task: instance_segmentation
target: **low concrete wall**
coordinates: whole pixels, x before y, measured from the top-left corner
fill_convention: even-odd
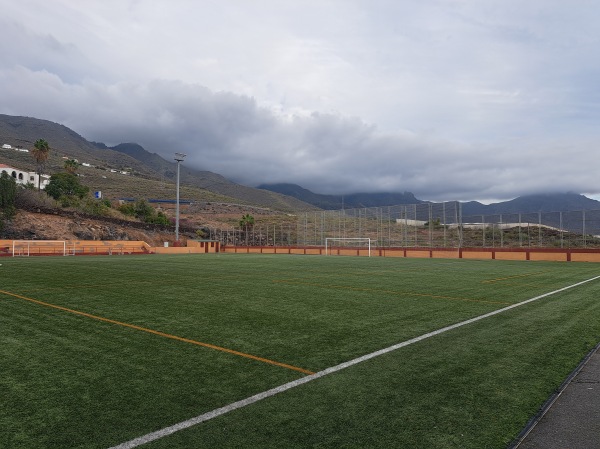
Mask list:
[[[109,255],[132,254],[190,254],[213,253],[218,251],[219,245],[212,246],[203,242],[185,247],[152,247],[143,241],[102,241],[72,240],[66,241],[66,250],[68,255]],[[38,240],[34,241],[10,240],[0,240],[0,255],[9,256],[13,256],[13,242],[16,255],[63,255],[63,246],[62,242],[57,242]],[[256,252],[260,252],[259,248]]]
[[[454,249],[456,250],[436,250],[432,251],[432,258],[459,258],[460,256],[458,249]]]
[[[371,257],[397,257],[418,258],[479,259],[486,260],[547,261],[600,262],[600,249],[560,249],[538,248],[464,248],[458,249],[450,248],[371,248]],[[292,254],[311,255],[325,255],[325,249],[321,247],[247,247],[223,246],[220,251],[230,253]],[[329,248],[330,254],[344,256],[368,256],[368,250],[361,248]]]
[[[495,259],[500,260],[527,260],[527,253],[519,251],[496,251],[494,252],[495,256]]]
[[[0,255],[13,255],[13,248],[16,255],[62,255],[66,249],[67,255],[79,255],[84,254],[88,255],[99,254],[142,254],[152,252],[152,248],[145,242],[141,241],[99,241],[77,240],[67,240],[63,246],[62,241],[28,240],[0,240]]]
[[[417,250],[407,249],[405,253],[406,257],[413,258],[429,258],[431,257],[431,253],[429,249]]]
[[[206,252],[204,248],[200,247],[152,247],[150,252],[157,254],[205,254]]]
[[[600,262],[600,249],[515,248],[371,248],[371,256],[376,257],[439,258],[457,259],[455,258],[493,260],[517,260],[575,262]],[[73,255],[113,254],[190,254],[213,253],[217,251],[229,253],[266,254],[325,255],[325,247],[300,247],[296,246],[282,247],[211,246],[202,244],[184,247],[151,247],[144,241],[97,241],[75,240],[66,242],[67,253]],[[28,251],[30,255],[63,255],[63,242],[35,241],[16,241],[4,239],[0,241],[0,256],[12,256],[13,246],[22,253]],[[331,248],[331,255],[367,257],[369,253],[366,248]]]
[[[472,251],[464,249],[461,252],[460,257],[466,259],[493,259],[494,257],[493,258],[494,253],[491,251]]]
[[[535,261],[567,261],[568,257],[568,252],[559,252],[554,251],[554,252],[529,252],[530,260]]]
[[[600,262],[600,252],[584,252],[580,253],[571,253],[571,261],[576,262]]]

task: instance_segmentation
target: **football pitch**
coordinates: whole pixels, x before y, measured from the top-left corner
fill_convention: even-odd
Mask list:
[[[505,448],[600,338],[600,265],[581,263],[492,261],[316,256],[219,254],[215,255],[183,255],[3,258],[0,273],[0,448],[263,448],[320,447],[393,448]]]

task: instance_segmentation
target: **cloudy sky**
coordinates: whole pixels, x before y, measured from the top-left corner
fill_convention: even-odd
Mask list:
[[[600,177],[600,2],[591,0],[228,0],[0,0],[0,113],[35,117],[60,122],[89,139],[111,145],[133,141],[171,160],[175,151],[189,154],[184,164],[216,172],[245,185],[292,181],[319,193],[410,191],[423,200],[501,200],[531,193],[572,191],[600,197]]]

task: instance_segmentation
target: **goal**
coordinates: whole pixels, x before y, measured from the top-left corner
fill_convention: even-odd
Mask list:
[[[12,256],[49,255],[68,255],[66,241],[42,240],[14,240],[12,247]]]
[[[368,251],[368,256],[371,257],[371,238],[325,238],[325,255],[360,255],[361,250],[365,250]]]

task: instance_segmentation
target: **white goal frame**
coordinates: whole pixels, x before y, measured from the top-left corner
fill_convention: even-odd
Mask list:
[[[368,244],[368,256],[371,257],[371,239],[369,238],[331,238],[329,237],[325,239],[325,255],[330,255],[330,251],[331,245],[328,243],[331,241],[338,241],[351,242],[353,241],[360,242],[360,241],[369,243]],[[362,248],[357,248],[360,249]]]
[[[63,257],[67,255],[67,246],[65,240],[13,240],[12,251],[12,257],[21,256],[30,256],[32,248],[45,249],[43,248],[54,249],[61,249]]]

